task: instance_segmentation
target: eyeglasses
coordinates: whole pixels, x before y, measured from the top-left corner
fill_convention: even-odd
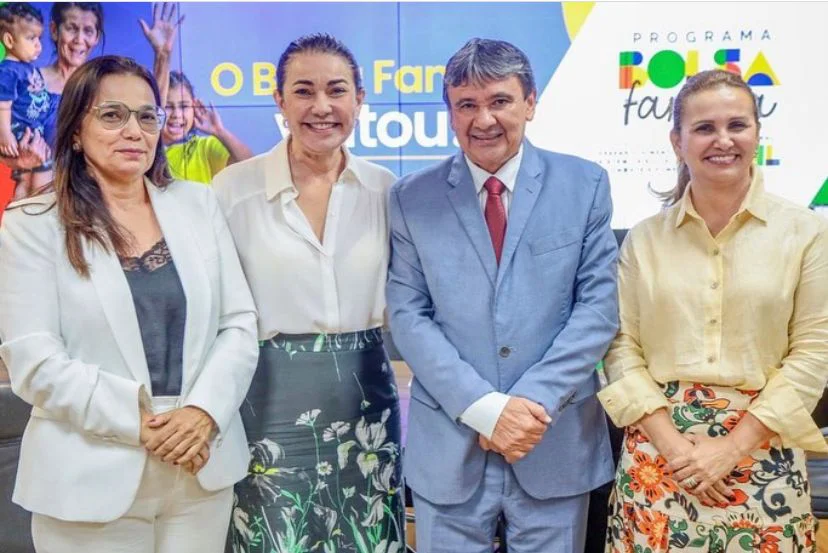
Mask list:
[[[127,123],[131,114],[135,114],[136,120],[141,128],[148,133],[158,133],[164,126],[166,119],[166,113],[161,107],[149,105],[142,106],[135,110],[130,109],[126,104],[116,101],[110,101],[91,108],[95,113],[97,118],[105,129],[112,130],[122,129]]]

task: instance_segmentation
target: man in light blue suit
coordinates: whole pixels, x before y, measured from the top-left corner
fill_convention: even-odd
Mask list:
[[[403,178],[392,188],[390,202],[392,249],[387,295],[393,340],[414,373],[404,471],[414,494],[418,550],[422,553],[490,553],[498,516],[504,516],[510,553],[579,553],[583,551],[589,491],[613,478],[613,465],[604,415],[595,396],[598,384],[595,368],[618,329],[615,268],[617,247],[610,225],[612,207],[606,171],[582,159],[537,149],[524,139],[524,126],[534,115],[536,91],[530,64],[522,51],[503,41],[472,39],[448,61],[444,78],[444,96],[462,152],[432,167]]]

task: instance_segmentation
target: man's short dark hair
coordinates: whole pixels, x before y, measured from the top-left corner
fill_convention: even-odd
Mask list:
[[[520,81],[525,100],[536,90],[533,72],[528,58],[523,51],[512,44],[504,41],[479,38],[473,38],[452,56],[447,63],[443,81],[443,101],[448,105],[448,88],[470,84],[481,85],[491,82],[503,80],[515,75]]]

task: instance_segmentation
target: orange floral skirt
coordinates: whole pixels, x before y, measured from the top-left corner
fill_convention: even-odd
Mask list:
[[[742,460],[730,475],[730,486],[736,496],[727,508],[705,506],[673,480],[665,459],[640,432],[628,427],[610,501],[606,553],[658,553],[672,551],[691,553],[815,553],[816,519],[812,516],[804,453],[801,449],[784,448],[776,438]],[[758,392],[741,391],[731,387],[711,386],[675,381],[661,386],[670,403],[669,411],[674,424],[681,433],[704,434],[713,437],[725,435],[737,424]]]

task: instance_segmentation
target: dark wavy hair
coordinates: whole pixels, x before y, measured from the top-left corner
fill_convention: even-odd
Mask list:
[[[54,153],[54,186],[59,218],[65,229],[66,250],[70,263],[81,276],[89,277],[89,267],[83,252],[83,240],[97,244],[107,252],[114,250],[119,255],[126,256],[131,236],[129,232],[115,221],[108,209],[98,182],[88,171],[83,153],[74,151],[73,143],[96,97],[96,92],[103,78],[112,75],[132,75],[144,80],[152,90],[156,105],[160,105],[160,94],[156,81],[150,72],[131,58],[109,55],[96,58],[80,66],[66,82],[58,110],[56,138]],[[145,174],[155,186],[163,189],[172,181],[163,148],[159,141],[152,165]]]
[[[101,50],[105,45],[104,20],[103,5],[99,2],[62,2],[58,1],[53,3],[50,13],[50,18],[57,29],[65,20],[66,12],[72,8],[77,8],[83,11],[92,13],[96,18],[96,29],[101,40]],[[57,55],[58,46],[56,40],[52,38],[55,49],[55,55]]]
[[[278,59],[276,80],[279,94],[283,96],[284,85],[287,66],[293,56],[302,53],[320,53],[336,55],[342,58],[348,65],[352,72],[355,87],[358,92],[363,90],[362,80],[359,67],[353,54],[340,40],[327,33],[316,33],[302,36],[292,41]]]

